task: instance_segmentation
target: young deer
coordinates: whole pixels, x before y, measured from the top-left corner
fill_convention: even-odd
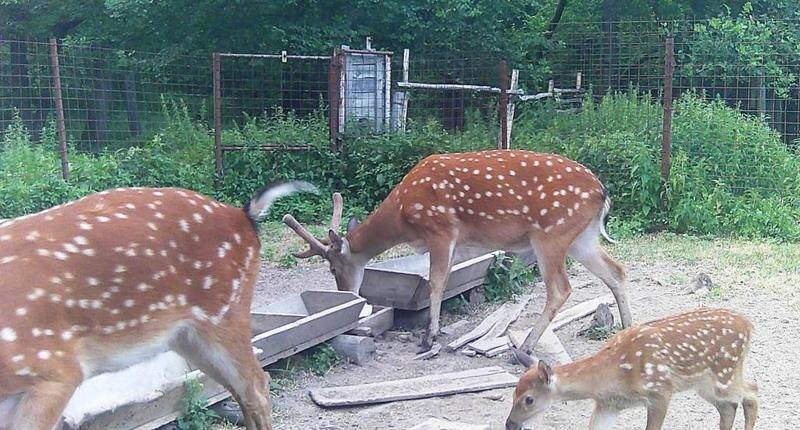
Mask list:
[[[296,257],[303,258],[319,255],[328,260],[339,289],[358,293],[367,261],[397,244],[410,243],[420,252],[430,251],[430,324],[422,344],[423,350],[430,349],[438,332],[441,301],[451,267],[455,248],[459,246],[516,251],[533,248],[547,289],[547,301],[543,313],[524,344],[525,349],[535,344],[572,292],[564,265],[566,256],[571,255],[606,283],[615,296],[624,327],[631,324],[623,267],[606,254],[598,239],[601,234],[607,238],[604,225],[610,206],[605,187],[587,168],[562,156],[515,150],[430,155],[414,167],[370,216],[360,225],[352,219],[344,238],[338,234],[342,208],[341,196],[334,194],[334,211],[327,239],[316,239],[289,214],[283,221],[309,243],[310,248]]]
[[[720,414],[720,430],[732,429],[738,404],[743,405],[746,430],[752,430],[755,424],[758,405],[756,385],[745,381],[743,377],[745,358],[749,349],[753,326],[743,315],[724,309],[698,309],[627,329],[617,334],[597,353],[584,359],[552,369],[541,360],[536,365],[531,357],[518,350],[514,351],[520,361],[529,368],[521,377],[514,393],[513,406],[506,423],[506,430],[519,430],[528,421],[537,422],[553,403],[566,400],[594,399],[596,405],[589,427],[594,430],[611,429],[619,412],[623,409],[642,404],[647,408],[647,430],[661,429],[673,393],[693,389],[703,398],[715,406]]]
[[[38,213],[0,223],[0,421],[0,429],[51,430],[57,425],[65,405],[82,381],[96,374],[118,370],[168,350],[175,351],[227,388],[241,405],[248,429],[271,429],[271,406],[268,395],[268,378],[253,355],[250,339],[250,303],[260,264],[260,241],[254,223],[265,215],[274,199],[296,192],[316,190],[305,182],[289,182],[264,188],[244,209],[228,206],[191,191],[170,188],[162,189],[132,188],[102,192]]]

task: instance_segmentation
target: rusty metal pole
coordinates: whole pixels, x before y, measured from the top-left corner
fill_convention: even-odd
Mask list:
[[[329,109],[329,129],[330,145],[331,151],[337,151],[339,148],[339,115],[341,76],[341,50],[337,47],[330,59],[328,81]]]
[[[499,149],[508,149],[508,108],[509,98],[508,91],[509,85],[508,68],[508,64],[506,60],[501,60],[499,64],[499,74],[500,92],[498,110],[500,125],[500,134],[498,142]]]
[[[666,38],[665,45],[664,85],[663,104],[662,144],[661,159],[661,173],[663,182],[666,184],[669,178],[671,165],[671,146],[672,116],[673,80],[675,64],[674,53],[674,38],[671,36]]]
[[[224,175],[223,165],[222,132],[222,118],[221,95],[221,57],[220,53],[214,53],[212,57],[213,100],[214,118],[215,163],[216,176],[215,180],[218,186]]]
[[[54,37],[49,40],[49,48],[51,63],[51,71],[53,82],[55,102],[57,129],[57,135],[59,143],[59,148],[61,163],[62,176],[65,181],[69,180],[69,165],[67,149],[65,118],[63,104],[61,79],[60,78],[60,70],[57,41]]]

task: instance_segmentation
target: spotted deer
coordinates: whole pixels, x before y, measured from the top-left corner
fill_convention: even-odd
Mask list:
[[[175,188],[129,188],[100,192],[66,204],[0,224],[0,420],[0,429],[50,430],[56,426],[67,402],[81,382],[93,375],[118,370],[170,349],[176,352],[228,389],[243,408],[247,429],[271,429],[271,406],[268,394],[268,379],[254,356],[250,342],[250,303],[260,264],[260,244],[255,222],[264,216],[275,199],[294,192],[315,190],[310,184],[296,181],[268,186],[243,208],[231,207],[194,192]]]
[[[334,211],[327,238],[315,238],[289,214],[283,221],[308,243],[310,248],[296,256],[304,259],[316,255],[326,258],[339,290],[359,292],[366,263],[373,257],[398,244],[410,243],[420,252],[430,251],[430,324],[421,345],[423,350],[430,349],[438,332],[441,303],[456,247],[467,247],[516,251],[533,249],[547,290],[547,301],[543,312],[524,344],[526,349],[535,344],[569,296],[571,291],[565,265],[566,256],[571,255],[606,283],[615,296],[624,326],[632,324],[626,290],[624,268],[610,257],[597,240],[601,234],[607,238],[605,223],[611,205],[605,187],[589,169],[578,163],[557,155],[515,150],[495,150],[478,152],[432,155],[419,162],[402,180],[372,214],[360,225],[352,218],[343,237],[338,232],[342,208],[341,196],[334,194]]]
[[[751,323],[742,315],[726,309],[698,309],[633,327],[623,331],[611,338],[599,352],[582,360],[552,368],[542,361],[535,362],[530,356],[518,350],[513,351],[517,357],[528,369],[520,378],[513,397],[513,406],[505,425],[507,430],[521,430],[525,424],[539,421],[552,404],[567,400],[593,399],[595,407],[589,426],[593,430],[611,429],[620,410],[643,404],[647,409],[647,430],[661,430],[672,395],[677,392],[693,389],[703,398],[715,406],[720,414],[720,430],[730,430],[733,425],[738,405],[743,405],[746,430],[754,429],[758,409],[757,386],[744,380],[744,362],[749,349],[753,329]]]

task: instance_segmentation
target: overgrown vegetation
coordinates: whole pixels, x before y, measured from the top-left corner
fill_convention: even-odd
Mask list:
[[[614,203],[612,232],[627,235],[664,229],[680,233],[800,240],[800,156],[759,118],[745,115],[717,100],[708,100],[700,94],[686,94],[676,101],[673,131],[672,173],[667,183],[662,183],[660,173],[661,105],[655,100],[632,89],[626,93],[609,94],[596,103],[588,97],[582,112],[574,115],[560,114],[545,106],[524,110],[515,124],[514,147],[563,154],[589,166],[609,188]],[[226,178],[218,189],[213,186],[213,137],[206,123],[194,120],[182,104],[164,100],[163,109],[169,123],[144,146],[96,154],[71,153],[72,179],[66,183],[61,180],[52,124],[45,127],[42,144],[33,143],[19,120],[4,133],[0,146],[0,218],[8,218],[40,210],[95,191],[120,186],[178,186],[194,189],[233,204],[243,204],[263,183],[284,179],[304,179],[316,183],[322,190],[320,197],[305,194],[278,201],[272,212],[273,220],[290,211],[301,221],[320,223],[331,214],[330,191],[341,191],[345,197],[345,213],[363,217],[379,203],[414,164],[429,154],[494,148],[496,136],[495,120],[475,113],[462,133],[447,133],[435,122],[409,124],[407,133],[350,137],[341,154],[329,151],[324,111],[303,119],[279,111],[269,117],[251,118],[240,126],[225,131],[226,143],[250,145],[266,141],[313,145],[311,151],[237,152],[226,156]],[[287,257],[282,264],[289,267],[295,262]]]
[[[497,256],[488,269],[486,275],[484,282],[484,293],[487,300],[491,303],[502,302],[511,300],[516,296],[521,295],[529,285],[533,284],[535,279],[536,271],[535,267],[529,267],[516,257],[505,254],[502,254]]]
[[[214,412],[208,408],[208,400],[202,394],[203,387],[202,383],[195,379],[191,379],[185,383],[186,394],[182,400],[182,413],[177,421],[177,425],[180,430],[206,430],[219,420],[219,416]]]

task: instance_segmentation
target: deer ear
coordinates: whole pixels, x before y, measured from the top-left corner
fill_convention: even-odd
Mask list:
[[[534,363],[534,359],[530,355],[515,347],[511,346],[511,349],[517,361],[523,366],[529,369],[533,367]]]
[[[359,223],[358,219],[354,216],[349,219],[349,221],[347,227],[347,233],[349,233],[356,228],[359,224]]]
[[[331,228],[328,232],[328,238],[330,243],[332,247],[339,249],[341,249],[342,244],[342,240],[338,234],[332,229]]]
[[[540,359],[537,366],[539,371],[539,377],[542,382],[547,385],[551,384],[553,375],[553,371],[551,367],[546,363]]]

